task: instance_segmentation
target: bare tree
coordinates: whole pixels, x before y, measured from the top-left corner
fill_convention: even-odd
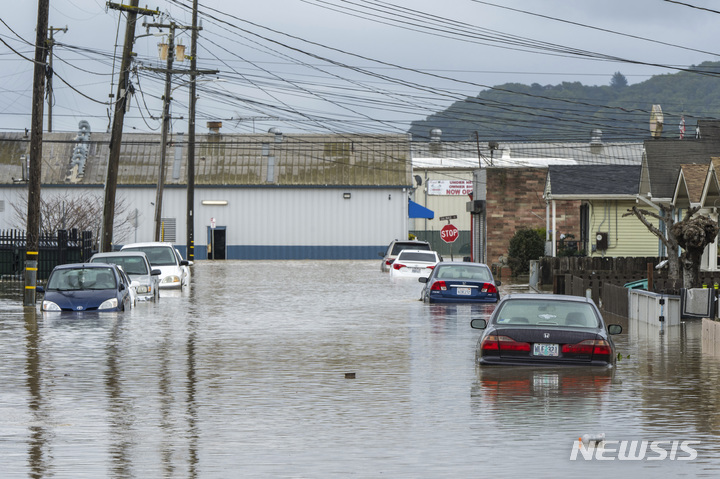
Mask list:
[[[47,194],[43,192],[40,209],[41,216],[40,229],[42,233],[53,233],[59,230],[66,230],[91,231],[95,242],[99,241],[102,224],[103,208],[103,198],[87,192],[68,192],[53,194]],[[133,228],[130,215],[126,215],[127,206],[122,198],[117,198],[115,206],[114,230],[113,234],[115,242],[122,243],[128,238]],[[21,196],[19,201],[13,204],[16,228],[22,229],[25,222],[25,215],[27,207],[27,196]]]
[[[679,245],[683,250],[680,260],[683,276],[683,283],[685,288],[696,288],[701,286],[700,281],[700,265],[703,253],[706,247],[713,242],[718,233],[718,223],[707,216],[699,216],[691,218],[687,216],[682,221],[673,225],[672,230],[673,235],[677,240]]]
[[[681,287],[691,288],[699,285],[699,271],[702,255],[705,248],[713,242],[718,233],[718,223],[704,215],[693,217],[701,207],[688,208],[682,221],[676,222],[674,216],[674,207],[661,205],[655,205],[659,212],[651,211],[634,206],[630,209],[623,216],[635,215],[665,246],[667,250],[669,286],[674,289]],[[648,218],[653,218],[663,223],[666,234],[653,224]]]

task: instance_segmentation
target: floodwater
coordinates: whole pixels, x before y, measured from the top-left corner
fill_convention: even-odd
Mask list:
[[[489,314],[492,307],[427,305],[419,301],[420,283],[392,282],[376,261],[204,261],[194,264],[190,291],[164,295],[158,304],[146,303],[127,313],[76,317],[46,316],[22,305],[21,284],[0,283],[0,468],[2,477],[102,478],[338,478],[440,478],[508,476],[557,477],[568,473],[642,477],[717,477],[720,472],[720,359],[702,354],[699,323],[690,323],[660,333],[657,328],[635,328],[615,338],[622,357],[612,375],[586,370],[476,370],[473,351],[480,332],[469,327],[470,319]],[[605,434],[606,445],[589,459],[576,452],[579,436]],[[617,449],[633,440],[648,447],[640,460],[622,461]]]

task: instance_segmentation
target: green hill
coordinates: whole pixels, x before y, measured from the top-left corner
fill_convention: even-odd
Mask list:
[[[480,92],[477,96],[458,101],[443,111],[411,124],[410,132],[416,140],[429,139],[430,130],[437,128],[442,129],[442,139],[449,141],[460,141],[478,138],[485,141],[583,141],[589,139],[592,129],[602,129],[603,139],[618,141],[642,140],[649,137],[650,110],[653,104],[661,105],[664,116],[663,137],[678,138],[681,117],[685,118],[686,136],[693,136],[697,119],[720,118],[720,62],[706,62],[677,73],[654,76],[643,82],[628,86],[624,76],[619,71],[610,79],[608,86],[585,86],[578,82],[564,82],[558,85],[528,85],[512,83],[497,86]]]

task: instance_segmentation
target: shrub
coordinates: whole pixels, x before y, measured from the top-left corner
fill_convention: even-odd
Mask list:
[[[511,269],[512,275],[515,276],[529,272],[529,261],[541,258],[545,252],[545,240],[538,230],[524,228],[517,231],[510,241],[508,255],[508,264]]]

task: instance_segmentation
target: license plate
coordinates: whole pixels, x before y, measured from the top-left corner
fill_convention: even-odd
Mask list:
[[[412,273],[417,274],[421,273],[421,269],[419,268],[412,268]]]
[[[459,295],[471,295],[471,288],[456,288],[456,294]]]
[[[533,355],[538,356],[559,356],[559,345],[557,344],[539,343],[535,343],[533,347]]]

